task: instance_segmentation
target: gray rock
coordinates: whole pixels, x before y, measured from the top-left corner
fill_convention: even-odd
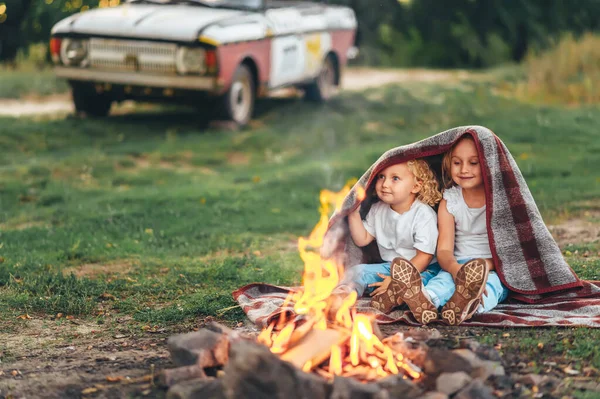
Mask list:
[[[392,375],[379,380],[376,384],[388,392],[390,398],[412,398],[416,397],[422,393],[422,389],[420,388],[414,383],[400,375]]]
[[[340,377],[335,377],[333,383],[333,390],[329,398],[332,399],[387,399],[390,397],[387,392],[378,385],[374,383],[368,383],[364,384],[352,378]]]
[[[312,399],[327,398],[331,395],[332,387],[326,380],[321,377],[311,373],[305,373],[300,370],[296,370],[296,375],[299,381],[300,391],[300,397],[304,399]]]
[[[484,360],[488,360],[498,362],[500,362],[502,359],[498,351],[493,347],[488,345],[482,344],[472,339],[465,339],[460,341],[460,348],[471,350],[473,352],[480,358]]]
[[[487,360],[483,360],[472,351],[468,349],[458,349],[453,351],[453,352],[469,362],[472,367],[471,376],[485,381],[491,376],[498,376],[505,375],[505,371],[502,365],[498,362]]]
[[[474,380],[455,395],[452,399],[496,399],[492,392],[492,389],[488,387],[480,380]]]
[[[430,348],[423,365],[423,370],[428,376],[435,377],[445,372],[451,373],[456,372],[463,372],[470,374],[473,368],[470,361],[466,359],[462,356],[448,350],[439,348]]]
[[[302,372],[290,363],[281,360],[278,356],[273,354],[264,346],[248,341],[239,341],[232,344],[229,355],[229,361],[225,366],[222,381],[225,391],[226,397],[230,399],[268,399],[272,398],[289,399],[327,398],[331,388],[324,379]]]
[[[479,366],[473,371],[472,376],[481,379],[485,381],[491,376],[503,376],[506,374],[503,366],[499,362],[491,361],[482,361],[481,365]]]
[[[450,395],[454,394],[460,390],[472,381],[472,379],[470,375],[464,372],[456,372],[454,373],[443,373],[438,376],[436,380],[436,390],[445,394]]]
[[[220,379],[192,379],[177,384],[171,387],[167,393],[167,399],[201,399],[205,398],[222,399],[226,399]]]
[[[173,363],[178,367],[198,364],[202,367],[212,367],[220,365],[224,365],[227,361],[227,355],[229,348],[229,340],[227,335],[214,332],[207,329],[203,329],[196,332],[175,335],[169,338],[167,342],[167,346],[170,352]]]

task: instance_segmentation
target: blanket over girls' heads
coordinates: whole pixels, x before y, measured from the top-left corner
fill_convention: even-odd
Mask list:
[[[361,214],[365,215],[371,206],[373,185],[376,177],[382,170],[391,165],[417,158],[433,159],[449,150],[461,136],[468,134],[473,137],[477,147],[481,164],[486,195],[486,217],[491,250],[498,274],[501,280],[518,298],[528,302],[536,302],[547,295],[541,295],[561,291],[581,291],[585,284],[575,274],[564,259],[558,246],[544,223],[528,187],[514,159],[505,145],[493,132],[483,126],[466,126],[451,129],[415,143],[391,149],[383,154],[361,177],[346,197],[340,210],[331,217],[321,256],[328,258],[335,257],[347,267],[362,263],[370,263],[377,260],[376,246],[358,248],[350,237],[346,215],[361,205]],[[365,190],[367,194],[362,202],[358,199]],[[598,290],[594,285],[586,295]]]

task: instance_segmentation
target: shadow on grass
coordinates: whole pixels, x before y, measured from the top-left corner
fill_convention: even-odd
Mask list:
[[[192,129],[196,133],[205,131],[215,126],[221,126],[227,121],[219,110],[205,111],[192,106],[164,104],[149,110],[138,110],[128,113],[113,115],[103,118],[91,118],[85,120],[122,124],[140,124],[152,126],[153,131],[171,127],[174,123],[181,127]],[[308,103],[298,98],[265,98],[256,100],[253,117],[254,121],[266,117],[275,112],[289,112],[291,106],[295,112],[308,113],[318,111],[324,104]]]

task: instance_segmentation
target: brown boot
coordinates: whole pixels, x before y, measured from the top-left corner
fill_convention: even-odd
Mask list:
[[[390,312],[394,307],[402,305],[404,302],[394,291],[392,287],[392,283],[390,283],[390,286],[387,291],[372,298],[370,306],[386,314]]]
[[[418,322],[424,325],[438,318],[437,309],[427,294],[422,290],[424,288],[419,271],[407,260],[400,258],[396,258],[393,262],[391,269],[392,282],[388,290],[392,291],[397,303],[402,300],[407,304],[413,315]]]
[[[458,272],[455,281],[456,291],[442,309],[441,314],[443,321],[449,325],[458,325],[473,316],[481,300],[481,296],[485,288],[489,271],[486,263],[484,259],[475,259],[466,263]]]

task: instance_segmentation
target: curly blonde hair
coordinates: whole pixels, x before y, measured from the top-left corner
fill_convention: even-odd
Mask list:
[[[432,206],[434,206],[441,201],[442,197],[438,184],[433,172],[426,161],[422,159],[415,159],[407,162],[407,166],[410,171],[415,177],[416,181],[421,184],[421,190],[418,192],[417,197],[420,201]]]
[[[470,140],[475,142],[471,135],[466,134],[459,138],[452,146],[444,155],[442,161],[442,180],[443,188],[446,189],[457,185],[453,180],[451,174],[451,164],[452,154],[455,148],[458,144],[464,140]]]

